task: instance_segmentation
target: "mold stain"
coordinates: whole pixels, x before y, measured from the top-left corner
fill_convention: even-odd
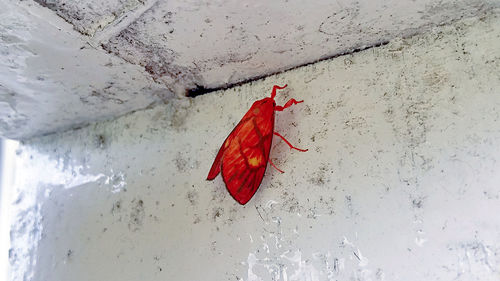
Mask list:
[[[145,212],[144,203],[142,199],[133,199],[131,202],[132,206],[130,214],[130,217],[128,225],[129,230],[133,231],[137,231],[141,229],[143,225],[145,216]]]
[[[172,49],[159,47],[158,45],[148,44],[141,41],[142,39],[141,34],[137,32],[146,24],[142,21],[138,20],[123,30],[116,36],[112,38],[106,43],[101,46],[110,53],[114,53],[128,62],[140,65],[144,67],[145,71],[149,73],[154,80],[161,83],[168,88],[171,92],[180,94],[179,89],[193,89],[202,84],[203,80],[200,76],[200,69],[197,67],[188,67],[177,64],[176,60],[179,54]],[[173,33],[173,29],[169,30]]]
[[[211,218],[212,216],[212,219],[215,223],[224,213],[224,209],[221,207],[215,207],[214,209],[213,207]]]
[[[111,212],[113,215],[120,212],[122,207],[122,203],[121,200],[117,200],[119,201],[116,201],[113,205],[111,209]]]
[[[175,161],[175,165],[177,169],[177,171],[182,173],[187,171],[188,161],[182,157],[182,153],[180,151],[177,155],[177,156],[174,161]]]
[[[100,134],[95,137],[95,144],[98,149],[106,149],[104,148],[108,147],[108,143],[109,139],[103,134]]]
[[[324,186],[328,183],[330,182],[330,178],[328,174],[330,174],[327,172],[333,173],[333,171],[329,166],[327,163],[322,163],[317,170],[313,172],[311,177],[307,180],[311,183],[317,186]]]
[[[322,21],[318,29],[319,32],[328,35],[338,35],[341,30],[338,26],[346,26],[348,23],[347,30],[343,32],[348,34],[352,33],[356,30],[356,26],[349,24],[356,18],[357,18],[359,14],[359,3],[351,7],[341,9],[335,12]]]
[[[186,196],[189,202],[192,206],[194,206],[198,203],[197,202],[199,196],[198,193],[194,190],[192,190],[188,192]]]

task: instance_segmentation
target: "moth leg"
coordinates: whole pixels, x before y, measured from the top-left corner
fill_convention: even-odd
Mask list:
[[[283,86],[274,85],[272,90],[271,97],[272,98],[274,98],[276,95],[276,90],[278,89],[282,90],[280,89],[283,89],[287,87],[287,84],[286,84]]]
[[[298,101],[297,102],[294,98],[290,99],[284,106],[277,106],[275,107],[275,111],[282,111],[287,108],[295,104],[302,103],[303,101],[304,100]]]
[[[308,149],[300,149],[296,147],[295,147],[287,140],[281,135],[279,133],[275,132],[273,132],[273,133],[281,138],[290,148],[290,149],[294,149],[299,151],[304,152],[308,151]]]
[[[273,167],[277,170],[282,173],[284,173],[284,171],[283,171],[275,166],[275,165],[270,158],[268,160],[272,167]]]

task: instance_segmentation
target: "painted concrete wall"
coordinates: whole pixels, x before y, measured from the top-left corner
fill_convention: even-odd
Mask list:
[[[12,224],[10,257],[13,280],[498,280],[500,276],[500,154],[500,17],[498,10],[484,17],[464,20],[412,38],[394,40],[388,45],[318,63],[237,87],[190,99],[173,99],[163,105],[130,114],[113,121],[98,123],[79,129],[26,141],[17,151],[17,174],[12,207],[16,215]],[[271,152],[273,161],[285,174],[269,168],[257,193],[247,205],[241,207],[228,194],[220,177],[209,183],[205,179],[219,146],[254,100],[268,96],[272,85],[286,83],[290,86],[276,96],[278,105],[293,97],[305,102],[277,114],[276,129],[297,146],[310,149],[304,153],[292,151],[276,137]]]
[[[90,122],[113,118],[170,98],[211,88],[219,88],[264,76],[340,54],[386,42],[394,38],[423,32],[434,26],[469,16],[480,16],[494,7],[500,7],[499,0],[372,0],[368,1],[346,0],[286,1],[180,0],[28,0],[0,0],[0,75],[0,137],[22,139],[85,125]]]
[[[73,30],[72,26],[46,9],[30,1],[22,1],[0,0],[0,84],[0,136],[15,139],[25,138],[84,125],[93,121],[107,119],[118,116],[139,108],[144,108],[155,102],[168,98],[172,93],[157,85],[141,67],[132,65],[96,47],[89,39]]]

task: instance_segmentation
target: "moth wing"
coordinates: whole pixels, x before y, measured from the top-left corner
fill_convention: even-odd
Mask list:
[[[230,194],[236,201],[243,205],[247,203],[254,195],[262,181],[267,166],[272,140],[272,133],[274,125],[274,115],[268,120],[263,120],[253,116],[246,118],[244,117],[230,135],[223,145],[224,149],[221,166],[223,179]]]
[[[226,138],[226,139],[223,144],[219,150],[215,159],[212,165],[208,175],[207,178],[207,180],[213,180],[220,172],[221,168],[221,164],[222,158],[224,154],[226,144],[231,134]]]

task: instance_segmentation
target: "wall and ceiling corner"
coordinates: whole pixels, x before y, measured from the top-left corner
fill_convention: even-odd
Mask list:
[[[406,38],[397,38],[382,46],[322,61],[230,88],[191,98],[168,99],[164,103],[111,120],[27,140],[19,148],[16,157],[21,173],[13,186],[12,222],[10,258],[13,280],[328,280],[498,280],[500,264],[500,223],[496,214],[500,213],[500,94],[500,10],[491,10],[481,14],[429,29],[424,33]],[[273,83],[290,85],[276,97],[279,105],[290,98],[305,99],[303,103],[277,114],[276,129],[297,146],[310,149],[305,153],[294,152],[276,138],[271,153],[273,161],[285,174],[268,169],[259,190],[247,205],[241,206],[229,196],[220,177],[209,183],[205,179],[219,146],[253,101],[268,96]],[[163,36],[155,26],[174,25],[177,14],[168,15],[170,2],[155,2],[104,45],[114,59],[134,53],[127,65],[139,76],[146,70],[160,89],[168,81],[154,75],[172,70],[154,56],[166,46],[152,40]],[[338,15],[328,9],[321,31],[332,34],[339,18],[366,18],[362,7],[356,12],[345,5]],[[439,19],[461,1],[436,1],[421,18]],[[254,66],[255,56],[248,60],[239,53],[221,60],[240,67],[235,77]],[[73,28],[97,36],[101,32],[89,17],[81,15]],[[225,19],[200,17],[195,23],[219,26]],[[216,73],[195,75],[187,69],[185,78],[219,79]],[[297,46],[276,44],[291,59]],[[210,11],[214,7],[180,7],[178,11]],[[55,6],[49,7],[70,21],[76,20]],[[398,1],[394,9],[400,11],[407,1]],[[236,24],[231,38],[243,33]],[[99,22],[109,23],[109,17],[99,15]],[[129,1],[129,9],[143,5]],[[172,55],[181,64],[183,55]],[[74,34],[71,28],[62,34]],[[90,47],[89,52],[102,52]]]
[[[0,0],[0,66],[0,136],[17,139],[22,139],[81,126],[96,121],[109,119],[190,93],[198,94],[207,90],[223,88],[324,59],[385,43],[396,37],[406,37],[429,30],[434,26],[463,18],[483,15],[500,4],[495,0],[382,0],[364,1],[346,0],[332,1],[322,0],[307,4],[302,1],[253,1],[246,3],[228,0],[209,1],[113,0],[40,0],[34,1]]]

